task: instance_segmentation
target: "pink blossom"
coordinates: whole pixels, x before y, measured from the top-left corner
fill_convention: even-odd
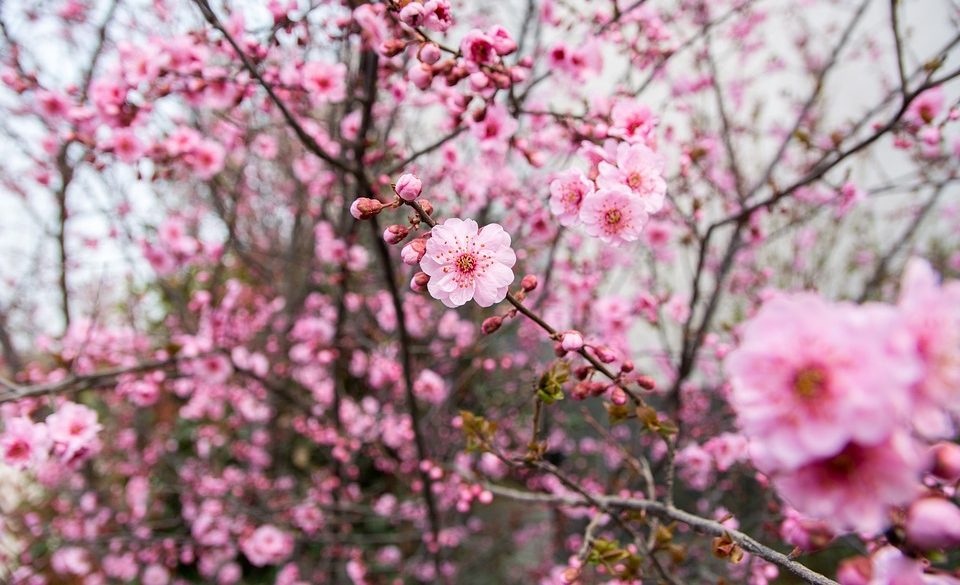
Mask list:
[[[589,235],[599,238],[603,241],[615,245],[637,240],[648,218],[643,202],[625,187],[618,186],[608,189],[601,189],[586,196],[583,201],[580,212],[580,219]]]
[[[948,414],[960,415],[960,353],[960,282],[950,282],[939,286],[937,276],[928,263],[916,257],[909,262],[904,272],[899,305],[905,321],[915,340],[915,348],[922,361],[924,370],[922,378],[914,389],[914,422],[918,430],[927,437],[943,437],[952,436],[953,427]]]
[[[559,218],[561,225],[571,226],[578,220],[582,203],[585,197],[594,192],[594,185],[580,170],[572,169],[561,173],[550,184],[550,191],[551,195],[549,203],[551,213]]]
[[[577,331],[571,330],[562,334],[561,341],[561,347],[567,351],[577,351],[584,347],[584,341],[582,335]]]
[[[503,300],[514,277],[512,269],[517,257],[510,246],[510,237],[499,224],[489,224],[481,229],[473,219],[450,218],[440,225],[435,226],[426,245],[426,252],[420,263],[421,269],[431,278],[427,286],[431,296],[442,301],[448,307],[459,307],[473,298],[481,307],[488,307]]]
[[[912,101],[904,116],[906,120],[915,126],[921,126],[931,123],[941,111],[943,107],[944,100],[943,87],[938,85],[923,92]]]
[[[443,403],[449,393],[449,389],[445,381],[437,374],[429,369],[423,369],[414,383],[413,389],[416,396],[432,404],[438,405]]]
[[[346,94],[346,87],[345,80],[347,72],[346,67],[343,63],[332,64],[314,61],[304,64],[302,71],[302,83],[304,88],[309,94],[310,99],[315,103],[336,102],[344,101]]]
[[[598,166],[599,174],[597,184],[599,189],[611,189],[618,186],[625,186],[640,198],[647,213],[655,213],[662,208],[666,191],[666,184],[662,176],[664,165],[663,159],[643,144],[633,144],[621,143],[617,149],[616,166],[601,161]]]
[[[97,436],[102,427],[98,422],[97,412],[83,405],[71,402],[65,402],[55,412],[48,416],[45,422],[51,439],[54,444],[54,453],[64,461],[69,462],[86,452],[94,450],[98,445]]]
[[[272,525],[259,526],[250,536],[240,542],[241,550],[251,564],[260,567],[268,565],[276,565],[288,558],[293,551],[293,537],[287,533]]]
[[[730,399],[744,433],[753,440],[753,458],[761,470],[791,469],[809,461],[835,455],[852,440],[870,446],[884,440],[901,421],[909,405],[909,391],[919,374],[919,365],[895,311],[887,307],[861,307],[843,304],[831,304],[812,293],[781,294],[768,301],[742,329],[740,346],[726,358],[726,370],[733,386]]]
[[[646,105],[630,100],[621,100],[616,103],[611,112],[611,126],[609,134],[631,143],[642,143],[651,148],[655,145],[655,131],[657,123],[657,119]]]
[[[883,442],[868,446],[850,442],[833,455],[807,463],[796,469],[775,475],[774,483],[783,498],[805,516],[821,520],[837,531],[857,530],[873,535],[889,525],[889,511],[894,507],[908,503],[918,494],[920,477],[926,461],[917,445],[906,435],[895,433]]]
[[[4,432],[0,437],[0,455],[5,463],[19,469],[24,469],[46,457],[49,446],[46,426],[42,424],[37,424],[25,417],[17,417],[6,421]]]
[[[465,34],[461,42],[460,49],[464,59],[467,63],[468,69],[475,71],[479,70],[480,66],[490,65],[498,61],[499,58],[494,44],[494,40],[487,34],[477,29],[473,29]]]
[[[210,140],[203,140],[195,147],[191,153],[187,155],[187,161],[202,179],[210,179],[224,168],[225,152],[224,147],[217,142]]]

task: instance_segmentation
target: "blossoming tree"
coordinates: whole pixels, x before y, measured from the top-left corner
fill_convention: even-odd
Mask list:
[[[959,7],[952,1],[618,0],[603,1],[311,0],[50,0],[0,3],[0,72],[3,286],[0,298],[0,458],[7,483],[0,499],[0,578],[12,583],[218,583],[671,583],[960,584],[960,280]]]

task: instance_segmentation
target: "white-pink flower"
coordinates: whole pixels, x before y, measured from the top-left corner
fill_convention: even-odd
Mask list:
[[[426,243],[426,252],[420,263],[421,268],[430,278],[427,288],[431,295],[449,307],[458,307],[473,299],[482,307],[488,307],[503,300],[514,277],[512,269],[516,261],[516,255],[510,246],[511,238],[499,224],[489,224],[481,229],[473,219],[451,218],[431,230],[431,237]]]
[[[742,329],[740,346],[728,355],[725,365],[732,387],[730,399],[744,434],[751,438],[753,460],[763,472],[795,468],[810,461],[835,455],[851,441],[871,446],[884,440],[904,419],[910,405],[910,389],[920,375],[920,364],[910,345],[910,337],[894,309],[880,305],[862,306],[827,302],[814,293],[781,294],[768,301]]]
[[[332,64],[321,62],[311,62],[304,64],[302,70],[302,83],[304,88],[309,94],[310,99],[315,103],[340,102],[346,97],[346,87],[345,83],[346,73],[346,67],[343,63]]]
[[[594,185],[579,169],[572,169],[561,173],[550,184],[550,190],[551,196],[549,202],[550,210],[553,215],[557,216],[561,224],[565,226],[571,226],[578,220],[582,203],[585,197],[594,192]]]
[[[612,189],[618,186],[624,186],[640,198],[647,213],[655,213],[663,207],[666,190],[666,184],[662,176],[665,165],[664,160],[644,144],[634,144],[622,143],[617,147],[616,167],[607,162],[600,162],[598,167],[599,173],[597,183],[598,189]]]
[[[251,564],[260,567],[268,565],[277,565],[289,557],[293,550],[293,537],[287,533],[272,525],[265,525],[258,528],[248,537],[241,542],[240,548]]]
[[[602,188],[586,196],[582,203],[579,217],[589,235],[599,238],[603,241],[614,245],[637,240],[648,218],[642,200],[621,185],[606,189]]]
[[[47,456],[49,447],[49,441],[45,424],[37,424],[25,417],[17,417],[6,421],[4,432],[0,437],[0,456],[5,463],[19,469],[23,469]]]
[[[70,462],[82,455],[99,448],[99,442],[97,436],[102,427],[99,423],[97,412],[83,405],[71,402],[66,402],[53,413],[46,418],[46,424],[50,438],[53,442],[54,453],[66,462]]]

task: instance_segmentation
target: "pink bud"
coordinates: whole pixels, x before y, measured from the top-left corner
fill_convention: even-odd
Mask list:
[[[578,351],[583,347],[584,341],[582,336],[579,332],[572,330],[562,333],[561,342],[561,347],[567,351]]]
[[[433,79],[433,73],[431,67],[425,64],[418,65],[414,65],[408,72],[408,78],[411,83],[419,89],[424,90],[429,88]]]
[[[404,240],[409,233],[409,228],[398,224],[394,224],[387,227],[383,234],[383,240],[392,245],[397,244]]]
[[[960,545],[960,508],[948,500],[937,497],[926,497],[918,500],[911,505],[908,510],[905,525],[908,542],[923,550],[930,550],[954,547]]]
[[[432,65],[439,61],[442,56],[441,51],[435,43],[430,42],[422,44],[418,52],[418,58],[423,64]]]
[[[527,274],[529,275],[525,275],[521,281],[521,286],[524,291],[529,292],[533,291],[537,287],[538,283],[537,277],[531,274]]]
[[[651,377],[640,375],[642,376],[637,376],[636,380],[639,386],[647,390],[654,390],[656,387],[656,383]]]
[[[355,219],[362,220],[368,219],[375,216],[383,209],[384,205],[378,200],[367,198],[358,198],[351,204],[350,213]]]
[[[845,560],[841,563],[837,573],[837,580],[843,585],[867,585],[871,582],[872,570],[871,561],[867,557],[859,556]]]
[[[422,191],[422,181],[414,175],[408,173],[401,176],[394,187],[396,193],[405,201],[414,201],[419,197]]]
[[[594,348],[597,358],[600,362],[607,364],[611,363],[616,360],[616,356],[614,352],[609,348],[604,346]]]
[[[634,370],[634,364],[631,360],[628,360],[624,361],[620,368],[622,373],[628,373]]]
[[[931,450],[933,455],[934,463],[932,473],[938,477],[950,483],[960,481],[960,445],[948,442],[942,442],[933,446]]]
[[[495,25],[487,31],[488,36],[491,37],[493,46],[495,50],[499,55],[504,56],[511,54],[517,50],[517,45],[505,28],[499,25]]]
[[[488,335],[493,333],[501,327],[502,323],[502,317],[498,316],[494,316],[488,318],[484,320],[481,326],[481,330],[483,333]]]
[[[621,388],[615,385],[612,389],[610,396],[611,402],[616,405],[621,406],[627,403],[628,398],[626,392]]]
[[[401,53],[406,47],[406,41],[399,39],[389,39],[380,44],[380,53],[387,57],[392,57]]]
[[[408,265],[417,265],[425,254],[425,242],[422,238],[418,238],[405,245],[401,251],[401,260]]]
[[[411,289],[416,292],[423,292],[426,288],[430,280],[430,276],[423,272],[416,272],[411,281]]]
[[[478,497],[479,502],[486,505],[491,503],[493,500],[493,493],[487,490],[483,490]]]
[[[469,75],[469,84],[472,91],[478,92],[487,87],[489,80],[486,74],[481,71],[479,71]]]

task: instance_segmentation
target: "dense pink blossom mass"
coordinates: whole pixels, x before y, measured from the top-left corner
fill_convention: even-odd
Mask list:
[[[787,0],[499,0],[44,0],[0,3],[0,581],[21,585],[489,585],[693,584],[960,585],[960,39],[957,1]]]

